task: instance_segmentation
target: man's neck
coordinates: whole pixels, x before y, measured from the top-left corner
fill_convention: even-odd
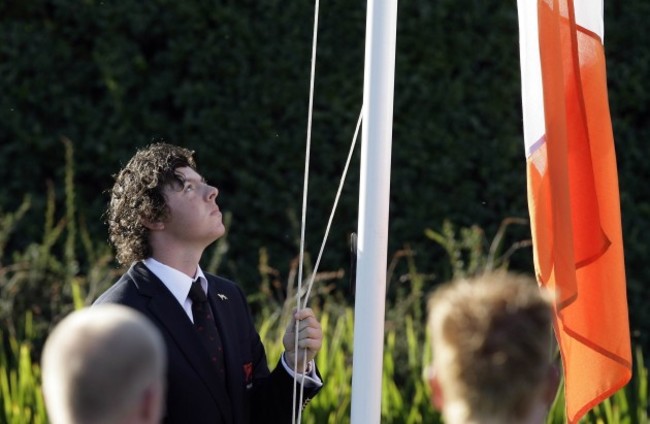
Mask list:
[[[163,237],[159,239],[150,239],[153,252],[151,256],[155,260],[180,271],[192,278],[194,277],[204,249],[196,247],[188,246],[177,243],[173,240],[168,240]]]
[[[465,404],[459,403],[452,405],[446,405],[443,414],[445,421],[450,424],[501,424],[505,422],[513,424],[541,424],[545,422],[547,410],[542,403],[536,403],[526,416],[522,420],[505,419],[501,417],[482,416],[479,414],[474,414],[470,413]]]
[[[154,251],[151,257],[157,261],[186,274],[191,278],[195,277],[201,255],[192,255],[187,251],[174,254],[173,252],[163,250],[161,251]]]

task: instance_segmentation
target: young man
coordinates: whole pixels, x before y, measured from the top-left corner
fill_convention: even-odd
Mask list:
[[[484,424],[488,423],[539,424],[544,423],[548,409],[556,394],[559,379],[557,371],[551,362],[552,341],[551,328],[551,304],[548,294],[542,292],[531,278],[504,272],[494,272],[468,280],[462,279],[449,283],[436,290],[429,301],[429,329],[434,357],[429,377],[432,393],[432,402],[436,408],[442,411],[446,424]]]
[[[145,317],[133,309],[118,305],[104,305],[72,312],[57,325],[46,341],[42,357],[43,392],[50,422],[56,424],[156,424],[160,422],[163,412],[165,384],[166,349],[157,328]]]
[[[116,177],[107,213],[110,238],[116,248],[118,262],[131,266],[121,279],[97,300],[97,304],[110,302],[128,305],[147,315],[159,328],[165,340],[169,358],[165,423],[217,423],[291,423],[295,405],[302,408],[323,386],[313,361],[322,344],[322,329],[310,308],[295,313],[283,339],[285,351],[272,373],[268,367],[264,347],[255,328],[242,290],[233,282],[203,272],[199,265],[204,249],[225,233],[221,212],[216,202],[218,190],[207,183],[197,171],[192,151],[164,143],[155,143],[137,152]],[[294,375],[304,385],[303,406],[294,401]],[[295,321],[299,322],[297,359],[295,355]]]

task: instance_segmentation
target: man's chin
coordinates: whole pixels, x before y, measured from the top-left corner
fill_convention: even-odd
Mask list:
[[[216,241],[225,235],[226,231],[225,226],[222,224],[220,224],[215,230],[213,233],[213,236],[211,241],[210,244]]]

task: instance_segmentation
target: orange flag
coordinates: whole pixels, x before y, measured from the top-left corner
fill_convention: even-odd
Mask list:
[[[565,381],[566,412],[569,423],[575,423],[593,407],[625,385],[631,379],[631,354],[616,161],[607,94],[602,0],[518,0],[522,85],[522,99],[528,182],[528,201],[534,252],[535,271],[539,284],[555,291],[557,298],[555,308],[555,331],[562,357]]]

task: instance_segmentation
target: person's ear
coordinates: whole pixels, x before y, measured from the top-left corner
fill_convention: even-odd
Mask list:
[[[140,422],[147,423],[159,423],[162,418],[164,409],[163,392],[160,388],[153,384],[147,388],[141,396],[141,398],[138,409],[138,415]]]
[[[547,384],[544,393],[544,400],[547,407],[550,407],[555,399],[559,386],[561,378],[560,375],[560,370],[556,364],[550,364],[547,370],[547,375],[546,380]]]
[[[432,367],[428,369],[428,381],[430,386],[431,396],[431,402],[434,408],[438,410],[438,411],[442,411],[444,403],[443,395],[436,369]]]
[[[140,221],[144,227],[152,231],[155,231],[164,229],[164,223],[161,221],[152,221],[147,219],[141,216]]]

